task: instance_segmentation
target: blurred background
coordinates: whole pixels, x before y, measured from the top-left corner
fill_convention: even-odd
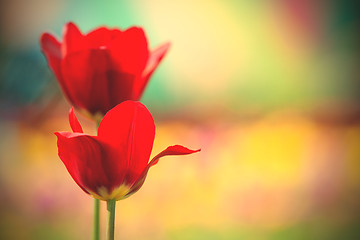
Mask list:
[[[146,183],[140,191],[131,197],[117,203],[116,218],[116,237],[120,239],[180,239],[313,240],[360,239],[360,134],[359,1],[337,0],[321,1],[301,0],[233,1],[166,1],[26,0],[2,0],[0,6],[0,239],[90,239],[92,223],[92,198],[83,193],[73,181],[57,155],[56,138],[53,132],[70,130],[67,115],[70,106],[64,97],[39,48],[39,37],[42,32],[51,32],[61,39],[63,25],[69,21],[75,22],[84,33],[102,25],[124,29],[136,25],[145,27],[151,49],[169,40],[173,45],[153,76],[142,100],[153,114],[157,128],[153,155],[172,144],[182,144],[191,148],[202,148],[202,152],[190,156],[165,158],[155,167],[150,170]],[[95,124],[77,114],[86,131],[95,135]],[[105,203],[102,207],[102,233],[105,234]]]

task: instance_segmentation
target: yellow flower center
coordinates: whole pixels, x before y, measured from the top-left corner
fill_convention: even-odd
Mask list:
[[[125,185],[121,185],[118,187],[113,189],[111,193],[108,192],[108,189],[103,186],[98,188],[97,193],[87,190],[90,194],[93,197],[100,200],[104,200],[105,201],[114,199],[119,200],[126,198],[125,196],[130,190],[130,186]]]

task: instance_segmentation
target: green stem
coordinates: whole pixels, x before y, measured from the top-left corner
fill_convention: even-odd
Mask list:
[[[114,227],[115,215],[115,211],[116,199],[112,199],[114,200],[108,200],[107,203],[107,240],[114,240]]]
[[[93,240],[100,240],[100,200],[98,199],[94,199],[94,206],[93,229]],[[100,121],[96,123],[96,129],[97,131],[100,123]]]
[[[100,200],[98,199],[94,199],[94,210],[93,227],[93,239],[96,240],[100,240],[100,219],[99,221],[100,213]]]

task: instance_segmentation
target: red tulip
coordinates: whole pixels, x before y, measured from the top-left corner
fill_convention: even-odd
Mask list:
[[[150,77],[166,53],[170,45],[169,43],[164,44],[153,51],[149,51],[148,46],[147,39],[142,28],[136,27],[132,27],[124,31],[117,29],[109,29],[105,27],[98,28],[84,35],[80,31],[75,24],[70,22],[64,26],[63,41],[59,42],[55,37],[48,33],[42,34],[40,42],[42,50],[63,91],[70,102],[75,107],[87,113],[92,117],[98,120],[109,110],[118,104],[126,100],[139,100],[145,88]]]
[[[191,150],[185,147],[178,145],[170,146],[156,156],[149,162],[155,134],[155,128],[154,121],[150,113],[144,105],[139,102],[129,101],[125,101],[109,111],[104,117],[100,124],[98,131],[98,136],[91,136],[83,133],[82,128],[75,115],[73,109],[70,110],[69,117],[69,121],[73,132],[56,132],[58,139],[58,154],[75,182],[87,193],[100,200],[109,200],[114,199],[118,200],[126,198],[140,189],[144,182],[149,168],[157,163],[160,158],[167,155],[184,155],[194,153],[201,150]]]

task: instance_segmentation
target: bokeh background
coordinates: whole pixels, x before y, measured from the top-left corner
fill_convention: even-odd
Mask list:
[[[348,0],[314,1],[310,0],[208,1],[165,1],[27,0],[2,0],[0,7],[0,239],[90,239],[92,222],[92,199],[81,191],[70,177],[57,155],[55,131],[68,130],[67,112],[70,107],[63,95],[39,48],[39,37],[42,32],[51,32],[61,38],[62,26],[69,21],[74,21],[85,33],[101,25],[124,28],[134,25],[145,27],[152,49],[166,41],[173,42],[170,51],[153,76],[143,98],[143,102],[153,114],[157,127],[153,155],[172,144],[181,144],[194,148],[203,148],[201,153],[190,156],[164,158],[156,167],[152,168],[142,189],[130,198],[117,203],[116,218],[116,237],[120,239],[200,239],[295,240],[360,239],[360,133],[359,2]],[[87,132],[95,134],[94,123],[78,115]],[[105,204],[102,208],[102,233],[105,233]]]

